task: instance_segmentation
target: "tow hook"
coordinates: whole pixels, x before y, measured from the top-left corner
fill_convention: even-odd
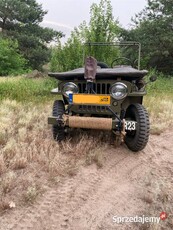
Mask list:
[[[123,142],[124,144],[124,139],[126,135],[125,126],[125,119],[123,119],[121,123],[121,128],[122,126],[121,131],[113,131],[113,132],[115,135],[115,146],[117,147],[121,145]]]

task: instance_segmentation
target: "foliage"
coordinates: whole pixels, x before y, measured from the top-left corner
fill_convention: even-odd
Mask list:
[[[0,38],[0,76],[4,76],[14,74],[14,75],[18,73],[23,73],[26,64],[26,60],[19,54],[18,49],[18,45],[17,41],[13,41],[8,39],[4,39]]]
[[[50,90],[57,87],[57,82],[55,79],[47,78],[33,79],[29,79],[22,77],[6,77],[0,79],[0,100],[5,99],[15,100],[17,101],[26,103],[27,102],[34,102],[39,103],[44,102],[49,100],[53,100],[53,96],[50,94]],[[173,80],[172,76],[165,78],[163,74],[158,73],[153,70],[151,70],[149,74],[149,76],[153,75],[157,75],[158,76],[158,80],[156,82],[148,84],[147,87],[148,96],[163,98],[164,98],[166,94],[168,96],[169,94],[171,101],[172,99],[173,92],[172,90]]]
[[[83,62],[83,53],[84,49],[83,47],[83,43],[90,42],[113,42],[117,41],[117,37],[119,33],[118,21],[114,20],[110,0],[101,0],[99,4],[92,4],[90,12],[90,21],[88,25],[85,21],[79,25],[79,27],[74,29],[74,30],[71,34],[71,36],[63,47],[59,42],[57,47],[52,49],[51,70],[54,71],[64,71],[76,68],[82,66]],[[112,53],[115,59],[118,55],[118,50],[114,48],[115,49],[111,49],[107,47],[98,48],[100,47],[95,47],[93,48],[86,48],[85,51],[86,55],[93,55],[97,60],[102,61],[107,61],[109,65],[111,61],[108,54]]]
[[[158,77],[156,81],[147,85],[147,91],[149,95],[156,96],[161,95],[158,97],[162,97],[162,99],[166,96],[164,95],[170,96],[173,102],[173,77],[169,75],[164,75],[163,73],[159,73],[159,72],[154,70],[150,70],[149,75],[149,76],[156,75]]]
[[[172,74],[173,72],[173,29],[172,31],[173,26],[172,22],[173,16],[172,14],[173,10],[173,0],[148,0],[148,4],[143,11],[136,15],[136,16],[133,20],[134,24],[135,22],[135,27],[129,31],[124,30],[122,33],[122,37],[127,40],[135,40],[141,42],[142,48],[143,66],[151,67],[166,73]]]
[[[114,42],[117,38],[118,33],[119,31],[118,22],[114,20],[113,14],[112,12],[112,8],[111,4],[109,0],[103,1],[105,0],[101,0],[99,4],[94,3],[91,7],[90,17],[90,21],[87,33],[86,34],[87,40],[93,42]]]
[[[77,68],[82,66],[83,62],[83,47],[81,42],[77,36],[72,32],[71,38],[69,38],[67,43],[63,47],[60,41],[57,46],[52,48],[51,66],[51,70],[54,71],[59,71],[59,72],[63,71],[67,71],[71,69]]]
[[[53,40],[55,40],[63,36],[62,32],[58,32],[48,28],[43,28],[38,24],[42,22],[47,12],[42,9],[42,5],[37,3],[36,0],[0,0],[0,27],[2,30],[3,35],[17,40],[19,44],[19,48],[24,57],[29,61],[28,64],[34,69],[39,69],[43,64],[49,60],[50,54],[47,44],[48,43]]]
[[[18,77],[12,78],[14,77],[10,77],[3,79],[2,77],[0,80],[0,100],[5,99],[15,100],[17,101],[26,103],[27,102],[35,102],[40,103],[46,101],[50,99],[52,100],[53,99],[51,94],[50,93],[51,90],[57,86],[57,81],[53,79],[48,78],[40,79],[29,79],[22,77]]]

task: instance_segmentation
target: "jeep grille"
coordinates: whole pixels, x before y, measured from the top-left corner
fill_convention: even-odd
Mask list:
[[[97,94],[109,94],[109,90],[111,85],[108,83],[109,84],[105,83],[95,83],[94,86],[94,90],[96,93]],[[79,93],[85,93],[86,85],[86,83],[78,83],[79,91]]]
[[[104,106],[94,106],[84,105],[80,105],[79,107],[79,111],[84,113],[84,112],[88,113],[86,112],[95,113],[109,113],[109,111],[108,107]]]

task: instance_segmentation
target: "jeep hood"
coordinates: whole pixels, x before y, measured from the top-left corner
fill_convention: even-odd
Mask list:
[[[144,70],[138,70],[130,66],[126,66],[124,67],[106,68],[97,68],[96,75],[96,79],[116,79],[119,77],[121,77],[121,79],[128,80],[134,80],[140,78],[140,79],[147,75],[148,71]],[[59,72],[53,73],[51,72],[47,74],[51,77],[53,77],[59,80],[72,80],[76,79],[80,80],[84,80],[84,78],[85,68],[80,68],[65,72]]]

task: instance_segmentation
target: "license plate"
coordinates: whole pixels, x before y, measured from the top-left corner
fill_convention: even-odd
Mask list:
[[[125,121],[125,130],[132,131],[136,130],[136,128],[137,122],[133,121]]]
[[[69,102],[72,104],[81,104],[98,105],[110,105],[111,101],[111,99],[109,95],[108,96],[106,95],[101,95],[85,94],[70,94],[69,97]]]

